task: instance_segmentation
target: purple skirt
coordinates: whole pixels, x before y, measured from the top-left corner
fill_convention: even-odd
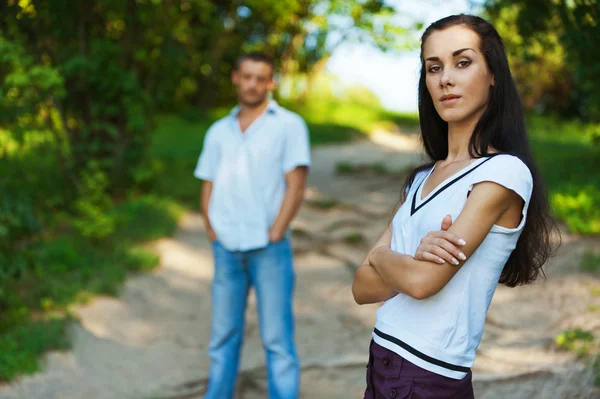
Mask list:
[[[367,368],[367,388],[364,395],[365,399],[381,399],[385,398],[400,399],[474,399],[471,370],[462,380],[452,379],[421,368],[408,361],[397,354],[371,341],[369,361]]]

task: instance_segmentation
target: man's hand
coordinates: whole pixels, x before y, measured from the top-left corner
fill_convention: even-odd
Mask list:
[[[281,241],[283,238],[285,233],[285,229],[278,228],[277,226],[273,225],[269,230],[269,242],[273,243]]]
[[[211,226],[208,226],[208,227],[206,231],[208,238],[211,242],[216,241],[217,237],[217,236],[215,232]]]
[[[429,261],[441,264],[447,262],[456,265],[460,263],[458,259],[465,261],[467,257],[461,252],[460,247],[464,246],[466,243],[463,239],[447,231],[452,226],[452,218],[448,214],[442,221],[441,231],[436,231],[428,233],[421,241],[415,255],[415,259],[425,261]]]
[[[217,238],[217,236],[211,225],[208,215],[208,208],[212,191],[212,181],[204,180],[202,183],[202,188],[200,202],[200,208],[202,215],[204,219],[206,232],[208,237],[209,241],[214,242]]]

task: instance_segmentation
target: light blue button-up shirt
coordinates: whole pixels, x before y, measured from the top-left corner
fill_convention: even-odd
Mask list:
[[[310,152],[308,130],[306,124],[300,116],[279,106],[275,101],[271,101],[263,114],[254,121],[243,134],[240,129],[237,116],[240,108],[236,107],[225,117],[215,122],[208,130],[204,140],[204,145],[194,172],[195,177],[213,182],[213,187],[208,209],[208,217],[220,243],[227,249],[233,251],[245,251],[264,247],[268,245],[269,239],[268,231],[278,214],[284,197],[286,186],[285,174],[300,166],[310,166]]]

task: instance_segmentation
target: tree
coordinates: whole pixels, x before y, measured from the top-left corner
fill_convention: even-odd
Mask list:
[[[580,116],[591,121],[600,121],[600,92],[595,89],[600,78],[600,52],[595,50],[595,38],[600,37],[600,5],[597,0],[556,0],[552,1],[540,0],[489,0],[486,5],[486,9],[494,23],[502,29],[510,30],[510,24],[515,23],[517,36],[512,36],[505,32],[504,37],[508,42],[509,53],[513,56],[517,70],[524,71],[521,77],[521,84],[539,91],[544,94],[534,96],[535,102],[542,105],[546,104],[561,111],[568,116]]]
[[[147,152],[153,112],[202,106],[208,108],[231,102],[230,72],[237,57],[245,51],[262,50],[274,57],[283,75],[304,74],[311,81],[337,46],[349,40],[371,43],[385,50],[404,46],[409,29],[394,22],[393,9],[380,0],[221,0],[8,0],[0,4],[0,149],[1,165],[0,190],[11,193],[0,197],[0,238],[11,237],[3,248],[23,249],[61,213],[76,218],[69,225],[87,238],[110,234],[112,225],[105,215],[114,202],[126,197],[133,188],[151,184],[152,170]]]

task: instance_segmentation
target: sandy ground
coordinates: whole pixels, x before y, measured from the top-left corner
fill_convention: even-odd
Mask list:
[[[150,245],[161,257],[161,267],[154,272],[131,276],[117,298],[100,297],[77,309],[80,323],[72,325],[73,350],[46,354],[43,371],[0,386],[0,399],[153,399],[200,398],[205,389],[208,369],[207,347],[210,327],[210,285],[213,269],[210,250],[199,213],[191,213],[184,216],[174,237],[156,241]],[[319,148],[313,151],[313,165],[308,185],[307,198],[293,225],[297,284],[295,300],[297,344],[302,363],[302,398],[329,399],[361,398],[364,390],[368,345],[378,305],[358,306],[353,302],[350,290],[354,269],[388,222],[402,184],[401,171],[420,162],[422,156],[415,138],[378,132],[369,141]],[[600,305],[600,296],[592,294],[600,289],[600,276],[581,273],[577,264],[585,248],[599,247],[600,241],[564,235],[565,242],[557,258],[548,266],[549,276],[547,282],[513,289],[499,286],[488,314],[486,328],[474,368],[476,398],[491,399],[600,398],[600,391],[594,389],[592,375],[586,361],[578,360],[572,354],[555,349],[553,338],[566,328],[580,327],[600,333],[600,313],[590,310],[590,305]],[[253,296],[247,312],[246,335],[237,398],[254,399],[267,397],[263,350],[260,342]],[[387,174],[369,172],[338,176],[334,168],[341,162],[358,165],[383,162],[388,170]]]

